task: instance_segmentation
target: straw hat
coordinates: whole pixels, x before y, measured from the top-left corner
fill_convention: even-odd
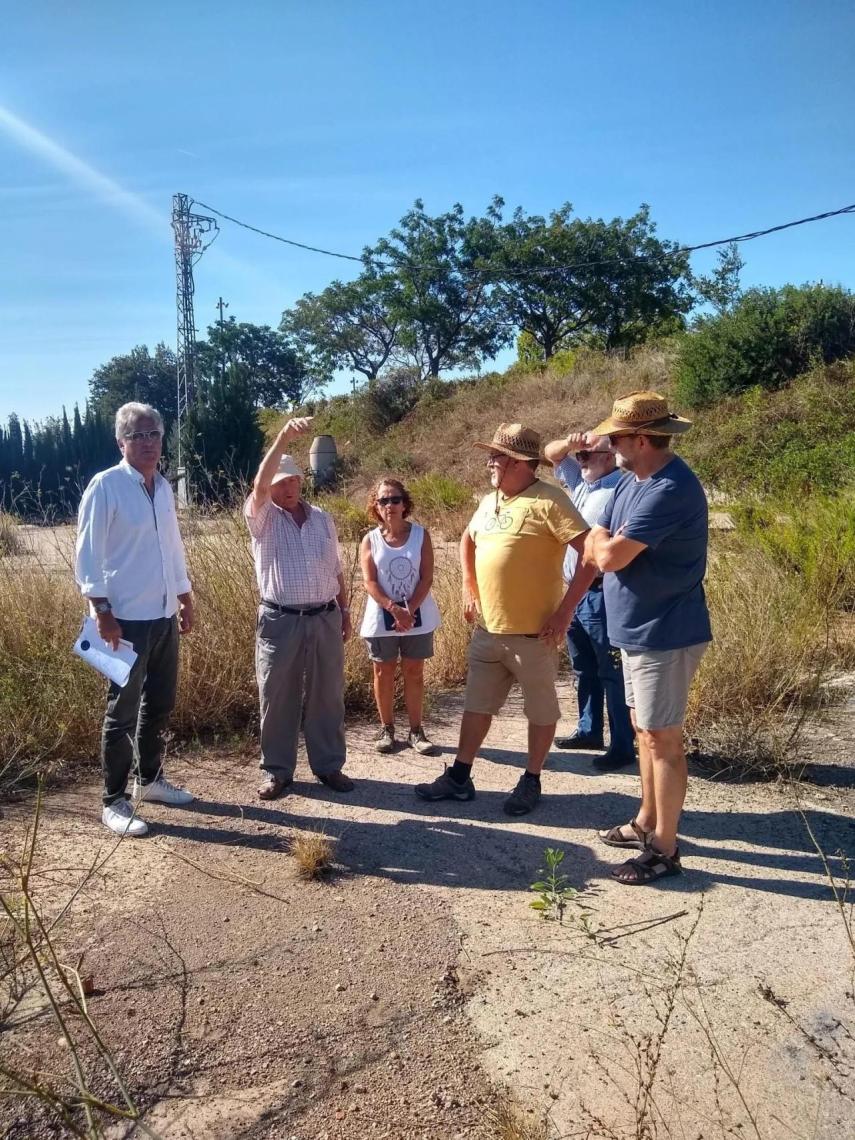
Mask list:
[[[484,450],[500,452],[515,459],[527,461],[533,460],[541,462],[541,438],[538,432],[519,423],[501,423],[495,432],[491,443],[477,442],[472,445]]]
[[[631,393],[616,400],[613,405],[611,416],[592,429],[595,435],[641,434],[667,436],[684,432],[692,426],[692,422],[669,411],[667,399],[652,390]]]
[[[280,459],[278,469],[271,482],[271,486],[289,477],[297,476],[302,479],[304,474],[302,470],[295,461],[292,456],[285,454]]]

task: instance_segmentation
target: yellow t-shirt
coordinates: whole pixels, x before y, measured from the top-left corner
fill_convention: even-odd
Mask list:
[[[483,624],[489,632],[509,634],[537,634],[559,605],[566,591],[562,568],[566,544],[589,528],[564,491],[537,479],[519,495],[508,498],[493,491],[483,498],[471,520],[468,529],[475,546],[475,564]]]

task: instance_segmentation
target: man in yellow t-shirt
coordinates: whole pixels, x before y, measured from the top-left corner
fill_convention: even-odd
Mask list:
[[[573,578],[566,587],[561,570],[567,544],[581,554],[588,527],[563,491],[538,479],[540,434],[518,423],[500,425],[491,442],[474,444],[487,452],[492,491],[483,498],[461,540],[460,553],[463,573],[464,617],[477,625],[470,645],[465,704],[456,759],[436,781],[416,786],[416,794],[427,800],[471,800],[476,795],[470,772],[476,755],[515,680],[522,689],[528,727],[528,760],[526,770],[503,805],[508,815],[529,813],[540,800],[540,775],[551,745],[560,713],[555,689],[559,644],[596,571],[578,558]]]

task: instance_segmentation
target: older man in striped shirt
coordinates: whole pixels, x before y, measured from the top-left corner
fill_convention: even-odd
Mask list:
[[[262,782],[257,791],[261,799],[276,799],[293,781],[301,722],[310,767],[319,780],[334,791],[349,792],[355,785],[342,771],[346,757],[344,726],[344,643],[351,634],[350,612],[338,552],[338,541],[332,517],[302,499],[302,471],[285,451],[290,441],[309,430],[310,417],[289,419],[262,461],[244,510],[251,537],[258,585],[261,597],[256,634],[256,671],[260,697],[261,723],[260,729]]]

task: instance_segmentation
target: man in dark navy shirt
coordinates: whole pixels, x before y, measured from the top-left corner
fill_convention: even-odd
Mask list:
[[[618,487],[586,541],[585,558],[603,573],[609,641],[621,650],[626,694],[638,742],[642,792],[641,805],[634,820],[598,834],[605,843],[620,848],[641,848],[641,854],[613,871],[618,882],[634,885],[648,883],[680,871],[677,830],[687,785],[687,766],[683,742],[683,728],[690,684],[712,635],[703,587],[707,556],[708,516],[706,497],[700,483],[687,464],[670,450],[671,436],[691,428],[691,422],[669,412],[667,401],[655,392],[635,392],[616,401],[610,418],[594,429],[597,434],[608,435],[619,466],[630,474]]]

